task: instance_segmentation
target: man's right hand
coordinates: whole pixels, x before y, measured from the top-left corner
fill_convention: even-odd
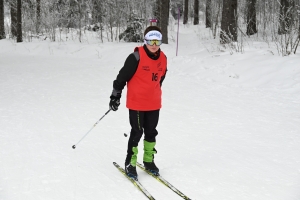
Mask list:
[[[117,111],[120,104],[120,97],[110,96],[110,100],[111,98],[109,105],[110,109],[114,111]]]

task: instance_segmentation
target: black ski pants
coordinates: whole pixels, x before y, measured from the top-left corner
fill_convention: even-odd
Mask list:
[[[148,142],[156,142],[156,137],[158,133],[156,129],[159,119],[159,111],[161,110],[147,111],[142,111],[130,110],[129,108],[129,117],[131,128],[130,136],[128,142],[127,155],[125,163],[126,164],[130,163],[131,157],[133,154],[132,147],[137,147],[140,140],[144,132],[144,139]]]

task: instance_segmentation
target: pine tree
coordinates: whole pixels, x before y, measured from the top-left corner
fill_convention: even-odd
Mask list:
[[[136,14],[134,13],[132,13],[128,21],[127,22],[127,27],[125,31],[119,35],[119,40],[123,40],[127,42],[139,42],[143,40],[143,34],[142,25],[144,21],[144,19],[138,18]]]

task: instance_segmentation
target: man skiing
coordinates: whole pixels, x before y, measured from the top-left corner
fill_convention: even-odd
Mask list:
[[[111,110],[115,111],[119,108],[122,91],[127,83],[127,93],[126,106],[129,110],[129,119],[131,127],[130,137],[128,141],[127,154],[125,162],[125,171],[128,176],[132,178],[137,179],[136,165],[138,152],[138,144],[144,132],[144,150],[143,161],[145,168],[155,175],[159,175],[159,170],[154,162],[154,156],[157,152],[155,148],[156,142],[156,137],[158,133],[156,129],[159,119],[159,113],[161,106],[161,97],[162,93],[161,86],[167,71],[167,59],[164,53],[160,50],[160,46],[162,43],[162,38],[161,29],[156,26],[148,26],[144,33],[144,46],[136,47],[134,50],[127,58],[117,77],[113,82],[113,90],[110,99],[109,106]]]

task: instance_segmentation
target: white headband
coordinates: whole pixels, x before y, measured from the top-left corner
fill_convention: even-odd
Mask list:
[[[151,31],[150,31],[145,35],[145,39],[148,40],[162,40],[162,35],[159,31],[153,30]]]

